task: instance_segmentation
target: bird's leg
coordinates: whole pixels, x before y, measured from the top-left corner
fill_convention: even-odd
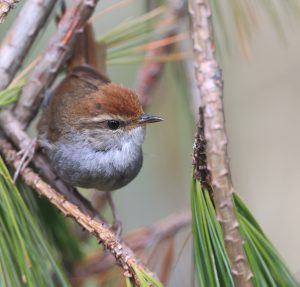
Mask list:
[[[13,180],[15,183],[17,179],[19,174],[30,162],[33,158],[35,154],[35,152],[37,148],[37,139],[35,138],[33,139],[32,139],[28,145],[28,146],[23,149],[20,150],[17,154],[18,156],[22,156],[22,157],[14,174]]]
[[[117,213],[116,210],[111,194],[111,192],[105,192],[106,198],[109,205],[111,209],[113,217],[112,229],[115,231],[117,238],[121,239],[122,227],[122,223],[119,218]]]

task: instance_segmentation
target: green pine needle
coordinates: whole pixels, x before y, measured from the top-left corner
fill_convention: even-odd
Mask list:
[[[0,92],[0,107],[4,107],[9,105],[13,103],[17,100],[18,95],[21,89],[25,84],[26,83],[26,79],[24,78],[20,80],[19,80],[17,84],[12,87],[8,87],[8,88]]]
[[[162,283],[157,280],[150,275],[144,270],[140,269],[137,265],[132,265],[133,271],[137,278],[139,282],[139,286],[142,287],[163,287]],[[128,284],[132,284],[128,278],[126,278],[126,282],[127,286],[125,287],[133,286]]]
[[[137,18],[127,20],[120,24],[104,35],[99,38],[98,41],[104,43],[107,48],[107,64],[113,65],[142,63],[145,59],[145,52],[135,50],[141,45],[149,43],[149,41],[158,37],[158,35],[163,35],[172,28],[175,24],[170,24],[165,27],[157,27],[158,22],[163,19],[163,17],[167,15],[167,10],[166,6],[159,6],[159,7]],[[157,61],[171,61],[172,59],[169,60],[164,58],[157,57],[157,59],[150,59]]]
[[[199,183],[193,180],[191,198],[193,221],[194,250],[195,268],[199,286],[224,287],[234,287],[233,279],[230,271],[229,260],[225,248],[221,227],[217,219],[213,205],[207,190],[202,190]],[[245,252],[253,274],[253,283],[255,287],[269,286],[284,287],[295,287],[299,285],[274,247],[265,235],[261,228],[251,213],[235,192],[234,197],[235,203],[242,236],[245,241]]]
[[[29,208],[31,213],[35,217],[40,229],[46,237],[51,246],[56,250],[59,257],[63,261],[66,266],[72,266],[73,263],[81,259],[82,255],[79,240],[72,230],[71,222],[61,213],[47,200],[45,198],[41,198],[21,181],[18,181],[17,187]]]
[[[22,286],[24,285],[32,287],[41,286],[39,287],[58,286],[69,286],[64,274],[55,257],[55,253],[49,245],[47,240],[41,231],[37,222],[30,212],[13,181],[2,159],[0,157],[0,224],[1,228],[0,245],[0,286]]]
[[[127,276],[125,280],[126,284],[126,287],[133,287],[133,286],[129,278]]]
[[[141,35],[149,34],[149,32],[154,30],[156,21],[161,17],[166,10],[166,6],[161,6],[135,19],[130,19],[123,22],[116,27],[111,30],[100,38],[99,41],[105,43],[108,48],[121,44],[137,37]]]

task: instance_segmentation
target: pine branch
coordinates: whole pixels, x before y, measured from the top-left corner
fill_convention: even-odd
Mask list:
[[[211,181],[213,192],[213,196],[218,219],[222,227],[225,244],[230,263],[235,285],[241,287],[252,286],[252,275],[243,247],[243,242],[241,237],[232,195],[233,191],[227,151],[227,138],[225,128],[224,110],[222,98],[223,96],[223,84],[221,75],[221,71],[216,59],[214,45],[212,37],[212,29],[210,20],[211,14],[209,5],[207,0],[190,0],[189,9],[193,24],[193,35],[195,62],[195,73],[204,113],[205,131],[205,138],[207,142],[207,165],[211,175]]]
[[[58,25],[57,30],[49,42],[47,50],[44,53],[41,59],[32,72],[29,80],[22,90],[20,98],[14,110],[14,113],[24,129],[26,128],[37,112],[43,97],[43,93],[48,86],[52,83],[57,75],[59,70],[65,62],[76,39],[77,34],[82,32],[85,24],[93,12],[98,0],[74,0],[71,5],[64,14]]]
[[[1,0],[0,3],[0,24],[4,22],[5,18],[11,10],[12,9],[16,7],[16,4],[20,1],[18,0]]]
[[[191,225],[191,214],[190,210],[186,210],[179,213],[173,214],[157,222],[150,227],[146,228],[142,228],[132,232],[123,239],[129,247],[135,252],[139,251],[151,246],[154,246],[158,243],[164,240],[172,237],[184,228]],[[75,280],[79,280],[84,277],[84,278],[92,276],[94,274],[105,271],[113,265],[112,257],[99,251],[91,257],[81,262],[80,262],[73,272]]]
[[[150,273],[145,267],[141,265],[131,249],[125,244],[120,242],[112,231],[107,227],[105,223],[93,218],[81,211],[79,207],[69,201],[63,196],[46,183],[34,172],[29,168],[27,167],[20,171],[20,174],[27,185],[33,188],[40,195],[45,197],[54,205],[66,216],[72,218],[82,227],[95,236],[104,247],[106,249],[113,255],[116,261],[124,270],[124,276],[132,278],[136,286],[139,286],[139,282],[135,275],[135,269],[137,268],[141,271],[150,274]],[[19,157],[9,142],[4,139],[0,139],[0,151],[7,163],[16,169],[20,163]]]
[[[37,0],[27,0],[19,14],[2,42],[0,49],[0,91],[7,87],[16,73],[37,35],[45,23],[51,12],[56,2],[55,0],[35,1]]]

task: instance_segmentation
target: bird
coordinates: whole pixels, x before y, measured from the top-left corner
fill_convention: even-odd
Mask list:
[[[137,94],[132,90],[122,85],[110,82],[108,78],[89,65],[79,65],[72,70],[57,86],[47,101],[38,125],[38,142],[49,160],[52,167],[61,179],[72,186],[97,189],[106,193],[112,209],[114,209],[110,193],[125,186],[135,178],[141,169],[143,162],[142,146],[145,136],[145,128],[147,124],[160,122],[163,118],[144,113]],[[113,210],[114,218],[116,212]]]

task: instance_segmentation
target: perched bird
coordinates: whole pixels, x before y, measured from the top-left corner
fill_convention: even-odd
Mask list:
[[[50,98],[38,125],[39,143],[48,157],[52,166],[61,179],[74,186],[88,188],[94,188],[101,191],[110,192],[124,186],[134,179],[141,169],[143,160],[142,144],[144,140],[146,124],[162,121],[160,117],[145,114],[135,92],[121,85],[111,83],[106,77],[101,75],[91,67],[84,64],[73,69],[62,81],[57,87]]]
[[[111,196],[111,191],[121,188],[133,180],[140,171],[143,161],[142,144],[144,140],[146,124],[162,121],[160,117],[145,114],[135,92],[121,85],[111,83],[109,79],[105,76],[106,66],[105,56],[106,46],[96,41],[92,25],[88,22],[77,38],[73,51],[66,65],[67,74],[50,95],[44,105],[44,109],[38,125],[38,143],[43,149],[57,175],[65,182],[75,187],[92,188],[105,192],[108,202],[111,206],[115,225],[117,220],[116,212]]]
[[[87,188],[96,188],[102,191],[112,191],[120,188],[127,184],[137,175],[141,168],[143,160],[142,149],[146,124],[161,121],[160,117],[148,115],[144,113],[137,96],[134,92],[123,86],[111,83],[90,67],[86,66],[81,66],[76,68],[59,84],[51,98],[39,125],[39,141],[57,174],[65,181],[75,186]]]

